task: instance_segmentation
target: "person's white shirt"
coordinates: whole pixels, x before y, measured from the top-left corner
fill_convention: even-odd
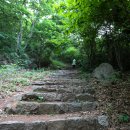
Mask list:
[[[76,65],[76,60],[74,59],[73,58],[72,65]]]

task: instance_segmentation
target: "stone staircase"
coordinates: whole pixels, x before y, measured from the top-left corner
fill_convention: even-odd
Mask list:
[[[97,105],[96,99],[94,95],[94,93],[95,93],[93,88],[88,87],[87,82],[86,80],[82,79],[80,79],[80,75],[78,71],[74,70],[59,70],[52,74],[46,79],[42,81],[35,81],[32,85],[32,91],[14,97],[14,101],[9,103],[4,110],[9,115],[1,118],[0,119],[0,130],[106,130],[105,126],[102,126],[98,120],[98,115],[96,111]]]

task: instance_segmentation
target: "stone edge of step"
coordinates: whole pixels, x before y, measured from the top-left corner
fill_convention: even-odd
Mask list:
[[[102,128],[99,130],[108,130],[104,128],[106,128],[106,126],[101,126],[103,125],[99,124],[97,117],[68,117],[70,118],[54,119],[46,121],[41,120],[29,122],[23,121],[6,121],[0,122],[0,130],[6,130],[8,127],[8,130],[14,130],[14,128],[20,128],[20,130],[32,130],[32,128],[35,129],[37,128],[37,130],[55,130],[53,129],[60,130],[67,130],[64,128],[73,128],[77,130],[80,130],[75,128],[78,128],[76,127],[80,128],[85,127],[83,128],[87,127],[88,128],[90,124],[90,127],[95,128]]]
[[[46,102],[42,103],[32,102],[20,101],[20,102],[8,104],[7,105],[4,110],[5,113],[12,114],[26,114],[28,113],[30,115],[32,113],[36,114],[34,115],[44,114],[54,113],[59,114],[74,112],[87,111],[91,111],[96,110],[97,104],[98,106],[97,102],[85,102],[81,103],[69,102]],[[35,103],[35,107],[31,107],[34,105]],[[21,110],[23,111],[20,111]]]

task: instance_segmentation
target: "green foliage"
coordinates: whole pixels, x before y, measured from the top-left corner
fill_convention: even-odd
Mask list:
[[[52,58],[63,60],[69,62],[74,58],[78,59],[79,64],[88,68],[92,68],[101,63],[102,62],[108,62],[117,67],[117,65],[120,70],[129,69],[130,63],[129,54],[130,56],[130,25],[129,27],[130,19],[129,11],[130,9],[130,2],[127,0],[122,1],[114,0],[116,1],[102,0],[87,0],[89,1],[81,0],[68,0],[64,1],[60,0],[54,0],[50,1],[46,0],[32,0],[34,1],[26,0],[27,1],[21,0],[0,0],[0,29],[0,51],[2,55],[6,55],[6,60],[10,63],[14,63],[27,68],[28,67],[32,68],[48,66],[52,64]]]
[[[66,49],[68,50],[65,51],[65,54],[71,56],[75,56],[77,52],[77,49],[74,47],[70,47]]]
[[[72,33],[76,31],[82,36],[83,40],[83,44],[81,44],[81,50],[79,50],[86,54],[85,55],[84,59],[88,59],[85,63],[89,64],[86,66],[94,67],[95,64],[98,64],[105,61],[110,63],[114,65],[114,66],[118,66],[120,70],[130,68],[126,65],[130,64],[129,60],[123,57],[130,55],[130,53],[126,50],[130,50],[129,46],[128,45],[130,42],[130,38],[128,38],[130,35],[130,27],[128,23],[130,16],[128,12],[130,8],[130,2],[126,0],[124,1],[114,1],[105,0],[101,1],[97,0],[90,1],[80,0],[66,0],[68,1],[63,3],[67,6],[63,6],[66,8],[65,9],[62,14],[66,17],[66,16],[69,18],[68,22],[69,32]],[[102,56],[99,59],[98,56]],[[62,3],[61,6],[63,5]]]
[[[120,114],[118,118],[119,122],[122,123],[127,123],[129,121],[130,117],[126,114]]]
[[[53,3],[53,1],[49,1],[45,2],[44,0],[39,1],[35,0],[31,1],[27,0],[27,1],[20,0],[16,1],[16,0],[11,1],[9,0],[8,2],[3,0],[0,2],[1,4],[0,8],[1,12],[0,18],[3,20],[0,23],[1,29],[2,29],[0,33],[0,49],[2,53],[6,53],[6,57],[9,63],[15,63],[21,66],[28,67],[33,64],[33,65],[37,64],[36,66],[38,67],[47,66],[51,63],[50,59],[52,54],[55,47],[54,43],[50,41],[57,38],[61,30],[58,26],[55,21],[57,19],[52,20],[54,11],[52,7]],[[9,49],[6,48],[8,47]]]
[[[29,64],[31,64],[31,60],[26,53],[17,54],[16,52],[10,52],[12,53],[7,53],[5,54],[6,56],[7,61],[10,63],[14,63],[19,66],[27,68],[29,67]]]
[[[114,72],[110,78],[111,81],[116,82],[122,79],[122,73],[119,71],[115,71],[117,72]]]
[[[66,67],[67,65],[64,63],[60,61],[56,60],[52,60],[52,63],[50,67],[53,69],[62,69]]]
[[[23,84],[21,85],[26,86],[30,85],[30,83],[28,79],[26,78],[25,78],[19,77],[21,78],[16,78],[11,81],[14,85]]]
[[[38,96],[37,99],[38,102],[43,102],[45,100],[44,97],[40,96]]]
[[[71,46],[67,48],[66,49],[64,52],[64,54],[65,60],[71,62],[74,58],[77,59],[78,59],[79,54],[79,50],[73,46]]]
[[[15,64],[12,64],[8,65],[1,65],[0,73],[1,72],[6,72],[4,71],[8,72],[12,73],[12,72],[17,70],[19,67]]]

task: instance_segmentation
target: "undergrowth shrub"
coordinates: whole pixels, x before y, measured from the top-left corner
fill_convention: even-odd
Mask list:
[[[116,82],[122,79],[122,73],[119,71],[115,71],[109,79],[110,81],[115,82]]]
[[[0,94],[5,94],[9,95],[10,93],[15,91],[20,90],[30,85],[31,82],[37,80],[43,79],[45,75],[49,74],[49,72],[48,71],[44,71],[44,69],[38,70],[29,70],[22,68],[15,64],[11,64],[9,65],[1,65],[0,70]]]
[[[64,60],[70,63],[71,63],[74,58],[78,60],[79,58],[80,53],[78,49],[74,47],[70,47],[66,49],[63,54]]]
[[[51,63],[50,68],[55,69],[62,69],[66,67],[66,64],[60,61],[56,60],[52,60],[52,65]]]

